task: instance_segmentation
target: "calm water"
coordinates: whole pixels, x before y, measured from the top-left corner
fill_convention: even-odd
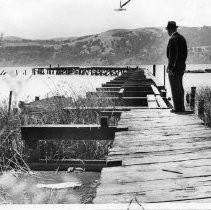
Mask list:
[[[13,92],[13,100],[17,101],[21,100],[25,101],[29,101],[34,100],[34,96],[39,96],[41,99],[45,97],[57,94],[66,95],[74,97],[80,95],[84,96],[87,91],[93,91],[103,83],[109,81],[115,77],[97,76],[85,76],[71,75],[67,76],[45,75],[40,75],[32,76],[31,71],[32,67],[0,67],[0,73],[3,69],[7,74],[3,76],[0,76],[0,100],[7,99],[11,89]],[[211,73],[188,73],[184,75],[184,86],[186,91],[189,91],[191,86],[197,86],[195,87],[206,86],[211,86]],[[160,82],[164,83],[164,65],[157,65],[157,70],[156,75]],[[211,68],[211,64],[200,64],[198,65],[187,65],[187,70],[196,70],[208,68]],[[166,75],[166,81],[167,95],[171,97],[171,93],[169,87],[168,78]],[[152,65],[142,66],[152,71]],[[15,74],[17,69],[18,75]],[[26,69],[26,75],[24,74]]]
[[[63,204],[70,204],[91,203],[95,196],[97,185],[99,184],[100,174],[96,172],[72,173],[61,172],[47,171],[39,172],[35,174],[26,175],[28,174],[19,174],[12,172],[6,172],[2,175],[0,175],[0,186],[1,190],[0,197],[0,204]],[[70,183],[79,183],[80,186],[74,189],[67,186],[59,189],[51,188],[40,188],[39,185],[51,185],[53,184],[58,186],[60,184],[64,185]]]
[[[189,92],[192,86],[199,87],[207,86],[211,86],[211,73],[185,73],[183,78],[183,82],[185,90],[185,91]],[[187,70],[202,70],[206,69],[211,68],[211,64],[195,64],[193,65],[187,65]],[[160,82],[164,84],[164,65],[157,65],[156,68],[156,76],[159,80]],[[170,96],[171,96],[170,86],[168,80],[168,76],[166,73],[166,81],[167,95]],[[147,68],[152,72],[153,70],[152,64],[151,66],[144,66]]]
[[[3,70],[8,73],[6,75],[0,76],[0,100],[7,98],[11,89],[14,94],[14,100],[17,101],[21,100],[25,101],[29,101],[34,100],[35,96],[39,96],[41,99],[56,94],[74,97],[80,95],[84,96],[87,91],[94,91],[98,87],[100,87],[102,83],[109,81],[115,77],[97,76],[87,76],[71,75],[67,76],[63,75],[58,76],[54,75],[31,75],[31,67],[26,68],[26,67],[9,67],[5,68],[0,68],[0,72]],[[16,75],[16,70],[18,71],[18,75]],[[26,69],[26,75],[24,74]]]

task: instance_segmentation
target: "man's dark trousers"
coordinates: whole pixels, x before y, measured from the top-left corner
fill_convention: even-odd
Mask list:
[[[169,75],[169,80],[171,88],[173,101],[174,107],[175,110],[178,111],[183,111],[185,110],[184,103],[184,90],[182,82],[183,76],[184,74],[182,73],[180,74],[175,74]]]

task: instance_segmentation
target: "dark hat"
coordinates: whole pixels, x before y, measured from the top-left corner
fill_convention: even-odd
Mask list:
[[[179,27],[177,26],[175,21],[169,21],[167,25],[166,29],[175,29]]]

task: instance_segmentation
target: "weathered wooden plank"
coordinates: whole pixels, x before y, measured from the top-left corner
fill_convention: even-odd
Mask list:
[[[135,153],[140,153],[140,154],[144,153],[148,153],[161,152],[169,151],[186,150],[188,151],[192,149],[198,149],[203,148],[207,146],[210,146],[211,144],[206,143],[208,142],[203,143],[198,143],[194,145],[190,143],[184,144],[175,144],[177,143],[167,146],[163,147],[157,146],[140,146],[140,148],[136,148],[138,147],[136,146],[129,148],[113,148],[109,151],[109,155],[113,155],[120,154],[125,155]]]
[[[125,183],[118,181],[115,183],[101,183],[103,186],[103,190],[102,188],[98,190],[98,195],[114,195],[131,193],[146,194],[150,193],[154,191],[160,191],[168,193],[169,192],[175,192],[180,190],[183,191],[189,191],[191,195],[193,193],[194,193],[196,187],[199,188],[203,188],[208,186],[208,190],[211,190],[211,185],[210,187],[211,182],[210,177],[195,177],[191,178],[187,178],[183,179],[179,178],[175,178],[173,181],[172,179],[160,180],[159,182],[156,180],[152,181],[140,182],[130,182],[130,183],[126,189],[125,187]]]
[[[116,134],[113,147],[109,152],[108,160],[113,160],[120,158],[123,162],[123,167],[108,169],[103,169],[102,174],[101,184],[97,191],[97,196],[93,203],[99,203],[103,202],[102,198],[106,199],[106,202],[129,202],[135,194],[142,202],[158,202],[191,201],[210,200],[211,187],[210,183],[211,173],[211,145],[210,143],[211,133],[210,129],[202,125],[202,121],[197,119],[194,115],[176,115],[164,110],[133,110],[128,113],[123,113],[119,125],[120,126],[127,124],[129,131]]]
[[[160,95],[160,93],[157,88],[153,85],[151,85],[151,87],[155,95]]]
[[[158,108],[158,104],[157,103],[154,95],[147,95],[147,99],[148,107],[151,108]]]
[[[170,202],[185,201],[189,200],[193,200],[196,202],[200,202],[200,200],[205,199],[209,199],[211,198],[210,193],[211,191],[210,186],[198,186],[197,189],[191,188],[191,186],[186,188],[181,188],[175,189],[171,191],[165,190],[167,191],[160,189],[162,190],[147,191],[149,192],[142,191],[136,192],[136,190],[133,191],[135,192],[127,193],[120,193],[116,195],[102,195],[97,197],[94,201],[94,203],[101,203],[104,197],[104,203],[116,202],[117,203],[127,203],[131,201],[131,199],[135,197],[135,194],[137,199],[137,200],[144,203],[151,203]]]
[[[121,156],[121,158],[124,166],[129,165],[127,166],[136,164],[137,165],[152,164],[163,163],[180,162],[192,160],[204,160],[209,159],[211,158],[210,151],[211,153],[211,149],[208,149],[204,150],[190,153],[186,153],[178,154],[179,153],[172,154],[164,154],[159,156],[155,155],[152,156],[144,155],[141,156],[137,154],[135,158],[134,155],[128,155],[127,157],[122,155],[119,155],[119,157],[114,157],[116,156],[109,155],[107,159],[108,160],[120,159]]]
[[[109,167],[120,166],[122,163],[122,161],[115,161],[97,160],[54,160],[48,160],[50,161],[43,160],[38,161],[40,162],[34,163],[28,163],[28,165],[31,170],[42,171],[51,171],[55,170],[62,171],[67,171],[69,167],[74,168],[80,167],[86,171],[99,172],[105,167]]]
[[[160,108],[168,108],[167,104],[166,104],[160,95],[156,95],[156,99],[158,104]]]
[[[26,143],[29,142],[37,140],[66,140],[64,139],[71,140],[106,140],[106,139],[110,140],[114,139],[115,133],[116,128],[114,127],[101,128],[100,126],[89,126],[85,125],[80,127],[67,125],[42,125],[44,126],[37,125],[33,125],[35,126],[23,126],[21,127],[21,131],[22,139],[24,139]]]
[[[100,112],[102,116],[107,116],[112,117],[110,116],[120,117],[122,112],[123,111],[102,111]]]
[[[207,147],[204,147],[195,149],[176,150],[164,151],[158,152],[154,152],[153,155],[155,157],[159,157],[168,156],[166,155],[170,156],[183,154],[188,155],[194,153],[199,153],[203,151],[209,151],[210,153],[210,149],[207,149]],[[137,158],[141,158],[150,156],[150,153],[129,153],[131,154],[127,154],[128,159],[129,158],[133,158],[135,159]],[[114,160],[116,159],[120,159],[125,160],[126,158],[126,156],[125,155],[117,154],[115,155],[110,155],[110,159]]]
[[[116,106],[112,107],[113,106],[109,107],[67,107],[63,109],[68,111],[69,109],[70,111],[73,110],[86,110],[90,111],[88,110],[99,111],[130,111],[131,109],[131,107],[122,107]]]
[[[211,177],[211,167],[209,166],[202,166],[189,168],[187,167],[182,169],[178,168],[166,169],[167,168],[154,169],[156,168],[141,169],[141,166],[133,166],[129,167],[120,167],[119,171],[115,170],[115,166],[112,170],[107,170],[107,168],[104,168],[102,172],[101,180],[101,184],[117,184],[122,185],[120,184],[131,186],[129,185],[135,183],[139,183],[143,185],[147,182],[150,186],[152,182],[153,183],[157,183],[157,185],[161,187],[163,182],[167,181],[168,182],[174,182],[177,180],[187,180],[189,179],[196,180],[199,178],[208,178],[209,181]],[[116,178],[111,178],[111,174],[115,177]],[[99,188],[103,189],[103,186]]]

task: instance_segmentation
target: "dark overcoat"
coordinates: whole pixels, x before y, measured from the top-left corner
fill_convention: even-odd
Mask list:
[[[186,66],[185,61],[186,63],[187,53],[187,44],[185,38],[177,32],[175,32],[171,37],[169,40],[167,48],[168,67],[168,69],[172,71],[174,75],[175,74],[183,74],[185,70]]]

